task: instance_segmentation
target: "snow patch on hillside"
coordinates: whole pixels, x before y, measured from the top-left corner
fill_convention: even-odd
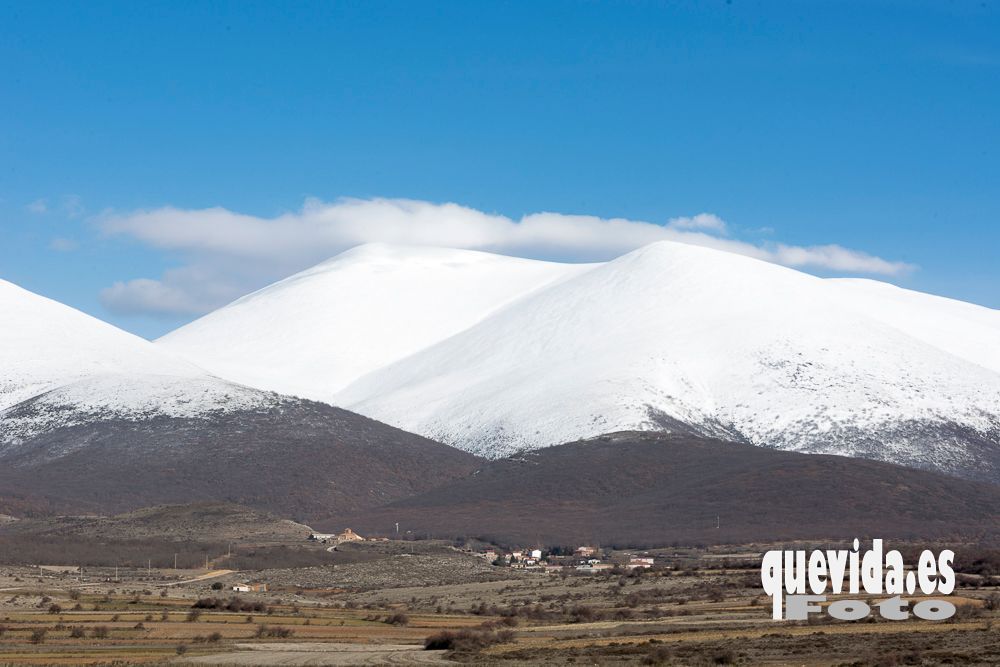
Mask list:
[[[62,386],[0,412],[0,456],[32,437],[57,429],[109,420],[140,421],[157,417],[210,419],[221,414],[272,408],[290,399],[209,377],[198,378],[148,375],[109,375],[92,377]]]

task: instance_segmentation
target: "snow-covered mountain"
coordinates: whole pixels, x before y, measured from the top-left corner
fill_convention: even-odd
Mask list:
[[[159,343],[228,378],[324,400],[467,450],[493,457],[619,430],[671,430],[723,436],[762,446],[865,457],[1000,479],[1000,312],[870,281],[823,279],[748,257],[664,241],[600,265],[552,264],[462,251],[366,245],[245,298],[162,339]]]
[[[418,493],[471,472],[480,460],[456,449],[325,404],[266,391],[220,379],[163,348],[6,282],[0,284],[0,512],[116,512],[157,504],[226,499],[278,512],[328,518]]]
[[[3,322],[0,335],[0,410],[59,386],[91,376],[105,374],[145,374],[196,377],[205,373],[191,363],[140,338],[64,305],[28,291],[0,279],[0,314]]]
[[[473,251],[366,244],[244,297],[156,341],[161,347],[189,358],[215,374],[249,385],[327,402],[353,380],[470,327],[494,311],[529,292],[586,270],[588,266],[534,261]]]
[[[272,405],[280,400],[275,395],[214,377],[192,363],[153,344],[74,309],[0,280],[0,311],[4,324],[0,329],[0,455],[37,434],[57,428],[114,418],[141,419],[152,416],[197,417]]]

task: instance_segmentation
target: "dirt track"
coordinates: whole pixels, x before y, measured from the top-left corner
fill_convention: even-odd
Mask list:
[[[175,660],[173,664],[250,665],[297,665],[325,666],[364,665],[384,665],[388,664],[407,665],[444,664],[448,662],[443,658],[444,651],[426,651],[417,645],[384,644],[380,645],[339,644],[327,643],[274,643],[270,644],[237,644],[238,648],[245,650]]]

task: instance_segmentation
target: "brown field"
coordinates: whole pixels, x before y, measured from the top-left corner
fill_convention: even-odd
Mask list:
[[[960,588],[951,598],[961,613],[946,622],[867,620],[849,623],[824,618],[808,623],[773,622],[759,584],[754,550],[727,554],[694,549],[661,553],[665,567],[640,573],[556,574],[483,567],[483,560],[442,543],[379,543],[330,555],[338,565],[246,572],[149,569],[120,570],[115,582],[113,568],[87,569],[81,574],[12,566],[0,569],[0,664],[35,665],[187,664],[218,665],[486,664],[490,665],[647,664],[682,665],[1000,665],[1000,578],[980,562],[987,573],[960,575]],[[232,602],[230,583],[247,580],[270,582],[270,592],[237,594],[240,610],[194,607]],[[424,650],[424,640],[445,631],[454,633],[445,650]]]

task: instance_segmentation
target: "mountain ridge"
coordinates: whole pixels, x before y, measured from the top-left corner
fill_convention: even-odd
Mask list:
[[[615,430],[656,430],[658,414],[706,435],[725,434],[763,446],[869,457],[995,479],[1000,466],[1000,374],[991,371],[992,357],[970,344],[941,351],[922,330],[913,335],[844,301],[839,284],[753,259],[681,244],[658,243],[527,296],[459,334],[360,379],[338,395],[338,402],[354,410],[475,452],[495,456]],[[965,432],[992,443],[985,458],[966,459]],[[972,307],[992,322],[995,312]]]
[[[603,264],[561,265],[460,251],[379,244],[352,250],[293,277],[297,290],[310,294],[304,314],[282,301],[280,282],[236,303],[251,311],[245,323],[267,323],[266,327],[247,326],[241,354],[254,364],[260,350],[292,331],[303,344],[280,351],[296,363],[273,368],[293,395],[296,383],[323,383],[327,364],[357,354],[366,361],[341,388],[318,399],[491,458],[618,430],[671,430],[744,441],[767,447],[873,458],[986,479],[1000,479],[1000,312],[868,280],[821,278],[745,256],[674,242],[656,242]],[[203,345],[191,359],[212,367],[212,347],[233,353],[217,315],[211,315],[177,332]],[[461,283],[466,295],[502,282],[514,286],[477,303],[474,316],[448,299],[449,291],[425,293],[441,286],[425,279],[424,272],[448,274],[447,289]],[[373,331],[408,340],[406,349],[369,342]],[[318,301],[353,292],[343,311],[335,297],[320,319],[312,310]],[[393,304],[412,300],[401,284],[420,292],[416,310],[393,309]],[[345,270],[372,280],[340,282]],[[265,307],[273,302],[282,305],[278,319]],[[468,268],[484,262],[497,270],[484,272]],[[362,332],[352,338],[338,333],[338,327]],[[176,351],[171,334],[158,342]]]

